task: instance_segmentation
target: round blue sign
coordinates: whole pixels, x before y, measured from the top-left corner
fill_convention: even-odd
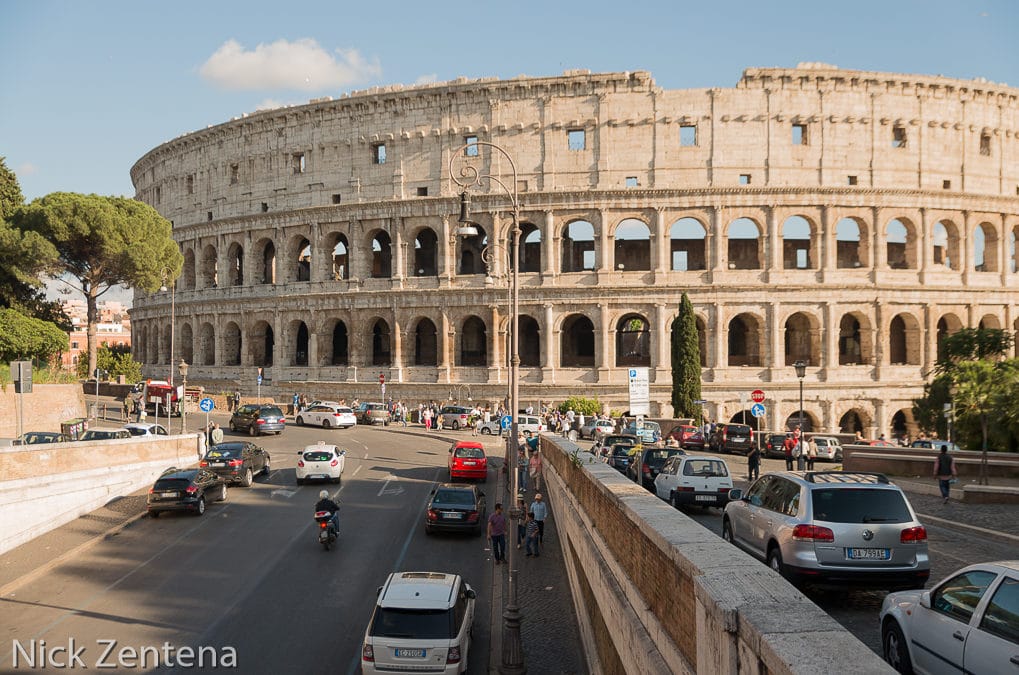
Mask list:
[[[751,412],[754,417],[760,418],[765,416],[766,412],[766,408],[763,404],[759,403],[755,403],[751,408]]]
[[[509,415],[504,415],[500,421],[500,425],[501,429],[506,430],[510,428],[512,424],[512,417]]]
[[[213,399],[207,397],[200,400],[199,406],[201,410],[205,412],[209,412],[213,410],[215,406]]]

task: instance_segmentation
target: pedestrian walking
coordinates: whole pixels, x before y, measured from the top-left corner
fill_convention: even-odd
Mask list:
[[[547,504],[544,503],[542,495],[539,493],[535,495],[535,500],[530,506],[529,514],[533,515],[539,529],[538,536],[538,541],[539,545],[543,545],[544,524],[547,517]]]
[[[812,434],[806,444],[806,468],[809,472],[814,470],[814,465],[817,455],[817,445]]]
[[[425,408],[422,414],[424,422],[424,427],[427,431],[431,429],[432,413],[431,408]]]
[[[495,510],[489,517],[487,527],[487,536],[491,543],[495,564],[500,564],[505,561],[506,539],[506,519],[503,513],[503,505],[500,503],[495,503]]]
[[[518,551],[521,548],[526,536],[526,520],[525,516],[527,511],[524,499],[519,496],[517,498],[516,507],[519,514],[517,528],[517,540],[516,542]]]
[[[539,556],[539,526],[533,513],[528,513],[525,529],[525,537],[526,557],[535,557]]]
[[[948,452],[948,445],[942,445],[938,456],[934,465],[933,475],[939,482],[940,493],[943,499],[943,503],[948,503],[951,484],[956,482],[957,478],[957,470],[955,460]]]
[[[538,450],[536,448],[531,454],[529,461],[529,475],[534,487],[536,491],[541,490],[542,480],[542,459]]]
[[[793,452],[797,442],[793,435],[787,435],[785,440],[783,443],[783,451],[786,464],[786,471],[793,471],[793,461],[794,459]]]
[[[129,420],[130,410],[130,398],[126,395],[123,402],[123,416],[125,421]]]
[[[524,447],[520,447],[518,451],[518,456],[517,461],[518,469],[519,491],[522,492],[526,492],[528,488],[528,471],[529,463],[526,452]]]
[[[794,431],[793,437],[794,443],[792,454],[796,461],[796,470],[801,471],[805,470],[806,450],[804,443],[804,438],[799,428]]]
[[[756,480],[759,476],[760,460],[760,451],[756,445],[751,447],[750,451],[747,456],[748,477],[748,481]]]
[[[215,422],[211,422],[212,429],[210,435],[211,445],[217,445],[223,442],[224,438],[224,433],[221,427]]]
[[[239,390],[234,392],[234,410],[240,409],[241,404],[241,395]]]

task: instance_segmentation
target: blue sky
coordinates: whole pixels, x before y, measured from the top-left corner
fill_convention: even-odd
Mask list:
[[[648,70],[663,88],[732,87],[746,66],[794,66],[801,61],[821,61],[847,68],[987,79],[1019,86],[1019,1],[1007,0],[802,2],[729,0],[716,3],[660,0],[492,3],[311,0],[294,4],[253,0],[108,1],[0,0],[0,154],[17,174],[27,200],[56,191],[134,195],[128,169],[143,153],[174,137],[268,105],[305,102],[311,98],[379,85],[480,77],[549,76],[574,67],[600,71]]]

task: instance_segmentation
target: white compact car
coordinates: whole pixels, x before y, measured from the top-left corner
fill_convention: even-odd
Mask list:
[[[725,507],[729,500],[728,493],[733,487],[733,482],[725,461],[716,457],[702,456],[674,455],[666,460],[654,482],[656,495],[678,508],[683,505],[691,505]]]
[[[136,437],[145,436],[164,436],[168,435],[167,430],[161,425],[153,423],[129,423],[124,425],[124,428],[128,430],[132,436]]]
[[[297,425],[302,426],[306,425],[321,426],[325,428],[349,428],[356,425],[356,418],[351,408],[329,404],[322,404],[309,406],[298,413],[295,420]]]
[[[930,590],[896,591],[885,596],[880,615],[883,652],[886,660],[900,673],[952,673],[999,674],[1019,672],[1019,559],[973,565],[962,569]]]
[[[843,450],[840,440],[834,437],[820,436],[814,436],[813,439],[817,449],[817,459],[822,461],[837,462],[841,462],[843,458]]]
[[[377,602],[366,631],[362,652],[361,663],[363,673],[422,672],[452,675],[465,672],[467,668],[475,610],[475,592],[459,575],[439,572],[397,572],[390,575],[379,591]]]
[[[346,451],[340,449],[334,445],[327,444],[320,440],[317,444],[308,446],[299,452],[300,457],[296,469],[296,481],[298,485],[310,480],[322,480],[334,482],[339,482],[344,469]]]

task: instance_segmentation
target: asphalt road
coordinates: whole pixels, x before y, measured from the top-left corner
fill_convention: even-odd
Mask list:
[[[84,664],[93,669],[110,641],[117,641],[107,661],[113,663],[124,648],[203,646],[205,671],[215,657],[229,660],[232,647],[240,673],[358,673],[362,638],[379,587],[390,572],[400,570],[436,570],[460,573],[478,592],[473,646],[469,655],[469,673],[488,672],[493,569],[483,536],[425,536],[422,526],[424,506],[433,484],[444,479],[449,436],[422,439],[377,428],[330,430],[290,427],[280,436],[261,437],[257,442],[272,454],[272,473],[249,488],[231,487],[227,502],[211,504],[203,518],[174,513],[143,519],[0,600],[0,635],[8,639],[0,649],[0,671],[12,669],[15,639],[27,651],[44,639],[48,648],[73,642]],[[339,546],[326,553],[318,543],[311,512],[321,485],[295,486],[294,472],[298,449],[324,438],[348,449],[343,483],[324,486],[342,503]],[[494,493],[495,473],[490,471],[487,491]]]

